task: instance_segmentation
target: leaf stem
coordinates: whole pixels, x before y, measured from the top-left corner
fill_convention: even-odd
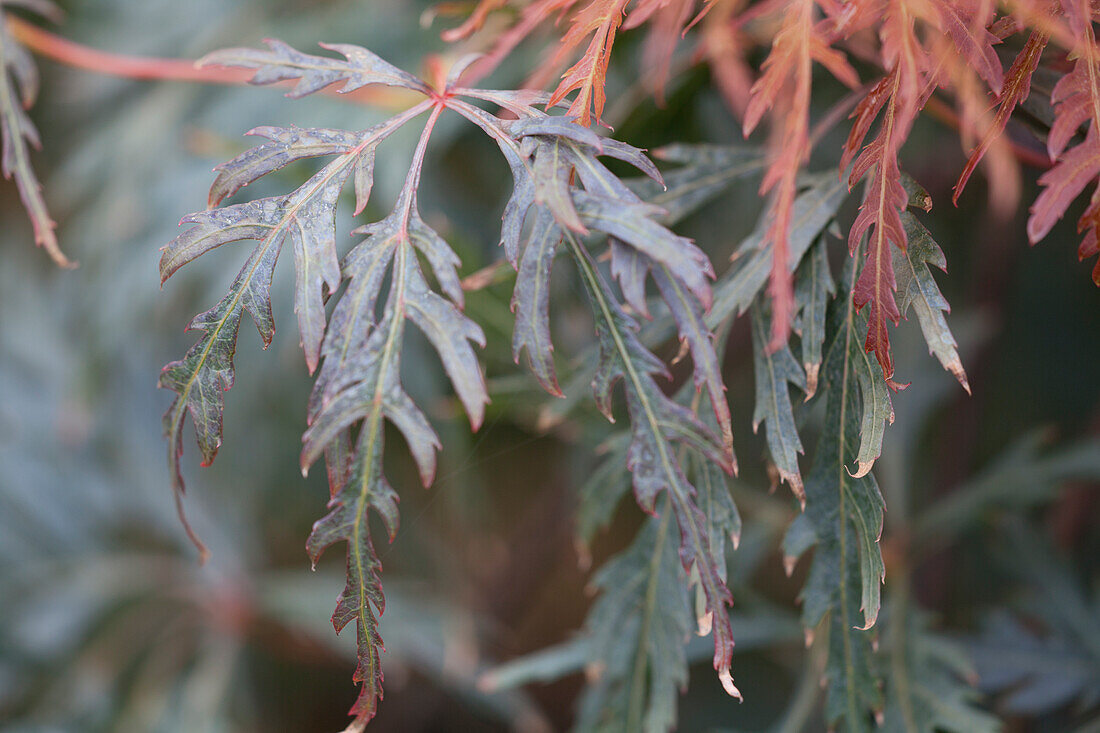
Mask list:
[[[253,74],[251,70],[212,65],[197,68],[194,60],[138,56],[106,52],[72,41],[9,14],[4,20],[13,37],[34,53],[70,67],[104,75],[137,80],[158,80],[230,85],[246,85]],[[362,103],[389,106],[396,95],[370,87],[341,95],[334,88],[323,92]]]

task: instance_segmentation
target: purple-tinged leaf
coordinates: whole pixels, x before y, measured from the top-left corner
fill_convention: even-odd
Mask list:
[[[655,266],[652,270],[654,280],[676,323],[681,341],[686,344],[692,356],[695,391],[706,389],[718,426],[724,448],[724,455],[719,464],[736,466],[733,450],[733,439],[729,406],[726,399],[720,364],[712,333],[705,325],[703,308],[668,271],[664,266]]]
[[[663,188],[664,180],[660,172],[650,158],[646,155],[644,150],[632,146],[612,138],[603,138],[602,147],[597,150],[600,154],[620,160],[633,166]]]
[[[349,714],[356,716],[356,723],[364,725],[374,716],[382,696],[383,675],[380,656],[385,647],[377,629],[378,617],[384,612],[385,602],[380,583],[381,563],[375,552],[369,529],[368,511],[373,508],[383,520],[392,542],[398,527],[397,495],[382,474],[381,463],[383,440],[380,415],[376,414],[360,432],[352,470],[344,487],[330,502],[330,513],[315,524],[307,542],[307,551],[314,565],[326,548],[340,541],[347,542],[347,580],[332,617],[333,626],[338,633],[351,621],[355,620],[358,663],[352,680],[362,685],[359,695]]]
[[[549,296],[550,278],[554,257],[562,238],[562,233],[550,211],[540,208],[519,264],[512,300],[515,322],[512,345],[513,357],[518,365],[522,351],[527,351],[530,368],[544,389],[556,396],[563,396],[555,372],[549,320]]]
[[[372,236],[348,252],[343,264],[343,272],[350,282],[335,306],[322,348],[323,361],[316,377],[308,408],[311,421],[324,402],[349,384],[364,379],[377,355],[367,345],[375,330],[377,301],[387,272],[398,246],[397,238]]]
[[[709,279],[713,273],[708,258],[690,240],[676,235],[654,220],[661,210],[648,204],[611,199],[579,191],[574,193],[574,200],[582,221],[588,227],[608,234],[638,250],[655,262],[664,265],[674,277],[686,287],[705,307],[709,307],[711,298]]]
[[[246,134],[267,138],[270,142],[263,143],[244,152],[232,160],[214,167],[218,175],[211,187],[207,205],[212,208],[259,178],[298,160],[329,155],[348,154],[362,143],[365,135],[337,129],[288,127],[256,127]],[[373,162],[373,146],[370,158]]]
[[[597,153],[602,153],[604,140],[590,128],[576,124],[574,118],[542,115],[534,117],[528,117],[517,120],[507,125],[508,133],[518,140],[530,136],[538,136],[546,138],[546,142],[570,140],[595,149]]]
[[[30,148],[39,149],[41,144],[37,130],[26,113],[37,97],[38,77],[33,61],[26,50],[10,34],[0,8],[0,61],[4,65],[0,72],[0,140],[2,147],[0,154],[0,171],[6,179],[14,179],[24,207],[32,224],[36,244],[42,247],[56,264],[62,267],[74,267],[75,263],[68,259],[61,250],[55,232],[56,225],[49,213],[42,192],[42,187],[30,163]],[[22,6],[44,16],[50,16],[57,7],[48,2],[30,2]]]
[[[626,304],[639,314],[647,319],[651,318],[646,300],[646,281],[650,268],[651,261],[645,255],[614,237],[610,237],[610,270],[612,277],[618,281]]]
[[[730,472],[733,467],[722,442],[689,410],[669,399],[658,387],[651,375],[665,370],[663,364],[639,343],[634,333],[636,326],[622,311],[588,254],[571,234],[567,239],[592,303],[600,347],[600,364],[594,384],[598,403],[609,415],[611,386],[623,378],[631,424],[631,442],[627,452],[627,466],[632,473],[635,496],[640,506],[648,512],[655,513],[657,497],[664,491],[679,526],[681,538],[679,554],[682,567],[690,574],[694,567],[704,599],[704,608],[697,622],[702,633],[713,632],[715,648],[714,666],[727,693],[740,697],[730,674],[733,642],[727,607],[733,601],[714,561],[707,520],[694,501],[696,491],[684,475],[673,441],[684,444]]]
[[[222,393],[232,387],[234,379],[233,363],[242,312],[249,311],[265,343],[269,343],[274,330],[270,301],[270,287],[273,270],[279,254],[279,242],[267,239],[256,246],[225,297],[213,308],[195,317],[189,325],[189,329],[204,331],[203,335],[182,360],[169,363],[162,370],[157,386],[177,392],[178,396],[165,414],[163,422],[169,446],[169,467],[181,519],[189,535],[205,558],[206,551],[184,518],[181,500],[184,484],[179,461],[183,450],[183,427],[186,417],[190,416],[194,425],[203,465],[210,465],[222,441],[223,400]]]
[[[198,62],[199,66],[215,65],[256,69],[250,83],[260,85],[297,80],[297,84],[286,96],[299,98],[319,91],[335,83],[343,83],[342,94],[371,85],[380,85],[404,88],[431,95],[430,87],[418,78],[390,64],[366,49],[348,44],[321,44],[321,48],[338,52],[344,56],[344,60],[303,53],[276,39],[266,39],[267,50],[248,48],[228,48],[210,53]]]
[[[765,425],[768,449],[781,480],[786,481],[801,505],[805,507],[805,494],[797,456],[804,452],[795,421],[788,383],[806,391],[805,375],[792,354],[788,343],[773,352],[768,347],[770,338],[764,316],[764,301],[758,298],[751,314],[756,397],[753,419],[753,429],[756,433],[762,421]]]
[[[577,729],[582,731],[605,730],[669,731],[675,726],[677,701],[689,677],[684,641],[692,632],[692,610],[685,590],[689,581],[677,555],[671,513],[666,506],[659,515],[646,521],[629,547],[604,564],[591,583],[601,591],[586,621],[588,664],[598,665],[602,673],[586,687],[578,709]]]
[[[795,298],[799,306],[799,319],[796,329],[800,335],[802,361],[806,377],[806,401],[816,393],[818,378],[823,357],[822,352],[825,336],[826,308],[836,292],[836,285],[832,278],[828,261],[828,254],[825,237],[821,236],[803,260],[796,272]]]
[[[452,304],[430,290],[418,267],[414,264],[408,268],[408,317],[424,334],[437,352],[474,429],[481,425],[484,415],[484,407],[489,401],[483,376],[476,356],[470,344],[475,343],[484,348],[485,337],[480,327],[464,315]]]
[[[860,375],[863,361],[879,366],[864,350],[860,342],[867,315],[857,314],[850,298],[834,301],[835,334],[822,369],[820,389],[825,393],[825,424],[806,483],[806,512],[816,543],[811,570],[802,596],[804,628],[815,629],[828,614],[829,648],[825,676],[826,691],[825,718],[834,727],[841,719],[853,730],[869,729],[867,722],[882,706],[882,698],[872,665],[872,635],[868,630],[875,624],[879,611],[881,586],[885,572],[879,541],[883,518],[883,499],[872,474],[851,475],[848,466],[861,450],[859,433],[861,396],[866,404],[868,383]],[[809,540],[806,526],[801,526],[802,539],[787,542],[788,553],[804,549]],[[844,286],[852,285],[855,266],[849,264]],[[886,390],[880,371],[874,382]]]
[[[929,350],[958,381],[969,394],[970,388],[957,348],[957,343],[947,324],[946,314],[950,312],[950,307],[932,276],[929,265],[933,265],[946,272],[946,259],[941,249],[924,226],[908,211],[901,215],[909,241],[907,252],[894,251],[894,264],[898,285],[898,308],[904,318],[911,306],[915,312]]]
[[[573,198],[574,187],[572,182],[573,170],[572,160],[559,140],[540,145],[533,162],[532,173],[535,189],[535,203],[546,206],[561,226],[581,234],[589,233],[578,215]]]

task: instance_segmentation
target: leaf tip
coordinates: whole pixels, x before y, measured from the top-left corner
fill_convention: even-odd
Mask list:
[[[704,637],[710,634],[713,626],[713,611],[708,611],[697,618],[697,636]]]
[[[860,460],[857,465],[857,471],[853,474],[846,466],[845,468],[851,477],[856,478],[861,478],[866,476],[871,470],[874,464],[874,460],[868,461],[864,461]]]
[[[807,363],[803,366],[805,367],[806,385],[804,402],[808,402],[816,393],[819,380],[820,367],[820,363]]]
[[[724,690],[729,696],[737,698],[739,701],[743,702],[742,694],[734,684],[731,673],[729,669],[724,669],[720,671],[718,676]]]

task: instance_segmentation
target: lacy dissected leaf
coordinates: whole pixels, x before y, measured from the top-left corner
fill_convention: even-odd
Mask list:
[[[420,79],[390,64],[365,48],[348,44],[320,44],[322,48],[340,53],[345,59],[338,59],[303,53],[276,39],[266,39],[267,50],[251,48],[232,48],[220,50],[209,54],[199,61],[199,65],[217,65],[256,69],[250,83],[262,85],[286,81],[297,81],[288,96],[296,98],[317,92],[332,84],[342,83],[341,93],[346,93],[371,85],[380,85],[404,88],[426,94],[430,94],[430,87]]]
[[[551,96],[550,105],[556,104],[575,90],[576,95],[570,105],[569,114],[576,117],[581,124],[588,126],[594,117],[599,123],[606,101],[605,87],[607,70],[617,31],[623,20],[624,11],[630,0],[589,0],[588,4],[576,13],[551,62],[551,66],[559,66],[585,39],[590,37],[587,47],[582,57],[562,75],[561,81]]]
[[[716,515],[704,516],[672,445],[675,440],[729,471],[733,464],[728,411],[711,333],[704,322],[713,271],[703,251],[659,223],[665,211],[644,202],[598,160],[601,154],[625,161],[658,181],[661,175],[641,150],[598,136],[568,118],[554,118],[532,107],[540,96],[457,87],[469,59],[454,66],[442,95],[361,48],[332,45],[346,60],[304,55],[276,41],[266,51],[234,49],[210,55],[206,62],[256,68],[255,84],[298,79],[291,96],[301,96],[341,82],[346,92],[370,84],[402,86],[430,97],[378,126],[356,133],[337,130],[264,127],[253,131],[268,140],[220,167],[209,200],[215,206],[253,181],[298,159],[335,156],[296,192],[191,215],[184,222],[194,225],[164,249],[162,279],[209,249],[237,240],[257,240],[252,260],[224,303],[195,323],[209,332],[183,361],[169,366],[163,385],[181,393],[168,415],[176,470],[184,415],[192,414],[207,461],[220,440],[221,391],[232,383],[232,358],[242,309],[252,313],[267,344],[274,330],[268,293],[272,268],[284,242],[296,251],[296,308],[309,368],[320,366],[312,394],[302,456],[303,470],[325,455],[330,477],[330,513],[316,525],[308,546],[313,559],[334,542],[347,542],[348,579],[332,620],[338,631],[355,619],[360,657],[355,679],[363,685],[351,729],[359,729],[374,715],[381,692],[379,617],[383,609],[378,560],[369,532],[368,511],[381,513],[392,538],[397,523],[396,492],[387,484],[382,467],[384,424],[388,420],[402,432],[426,485],[432,481],[439,439],[401,384],[401,360],[406,320],[416,326],[434,348],[475,429],[480,425],[488,397],[473,346],[485,344],[481,329],[461,312],[463,298],[454,251],[420,218],[416,195],[428,140],[440,113],[449,108],[478,126],[497,142],[513,173],[514,189],[503,215],[501,240],[507,257],[517,266],[515,354],[527,351],[537,378],[551,391],[558,390],[551,353],[547,291],[554,252],[566,236],[596,310],[602,362],[594,384],[598,406],[610,417],[612,385],[622,378],[632,421],[625,457],[639,502],[652,513],[663,491],[680,529],[680,572],[695,576],[703,598],[699,627],[714,628],[716,669],[728,692],[736,694],[729,671],[731,642],[720,531],[730,534],[735,513],[707,488],[703,496]],[[625,290],[645,290],[645,278],[652,276],[693,356],[697,389],[705,388],[722,436],[662,392],[651,375],[667,373],[664,364],[637,341],[637,326],[617,302],[576,235],[594,232],[609,237]],[[348,179],[354,179],[359,212],[369,198],[376,145],[415,116],[431,110],[398,201],[390,216],[360,229],[367,238],[339,261],[333,223],[337,200]],[[466,99],[498,104],[517,119],[494,116]],[[435,293],[420,265],[426,261],[442,294]],[[326,325],[325,301],[336,300]]]
[[[588,667],[600,670],[596,679],[588,686],[581,699],[577,730],[619,730],[670,731],[676,724],[676,699],[688,680],[684,647],[692,631],[691,607],[688,601],[690,579],[677,559],[667,502],[661,502],[660,512],[645,523],[630,548],[604,565],[593,583],[603,591],[587,617],[585,644]],[[697,502],[706,519],[713,564],[724,581],[726,574],[726,544],[740,538],[741,520],[728,488],[725,473],[707,458],[693,453],[687,461],[691,476],[698,489]],[[625,435],[612,440],[608,454],[582,492],[578,530],[585,545],[593,529],[606,521],[628,485],[622,480],[630,444]],[[696,588],[696,617],[707,614],[705,593]],[[690,398],[690,390],[683,390],[680,396]]]
[[[738,248],[734,255],[734,266],[720,278],[715,287],[714,303],[707,317],[708,326],[716,327],[728,318],[743,313],[753,302],[768,279],[772,261],[772,253],[763,246],[764,230],[758,227]],[[789,245],[790,266],[793,271],[812,245],[835,218],[838,210],[848,195],[847,185],[832,172],[805,177],[805,189],[793,203]]]
[[[554,367],[549,322],[549,295],[551,271],[555,255],[563,235],[550,210],[539,209],[519,263],[512,302],[515,319],[512,345],[514,357],[518,363],[522,351],[527,351],[530,368],[544,389],[556,396],[562,395]]]
[[[714,563],[722,580],[727,581],[726,554],[727,543],[731,543],[735,550],[740,543],[742,528],[742,519],[730,492],[728,475],[715,464],[696,453],[688,458],[691,479],[697,488],[697,503],[707,520],[709,531],[709,541]],[[701,588],[697,586],[696,601],[696,617],[706,614],[706,598]]]
[[[665,174],[663,183],[652,176],[626,179],[623,183],[640,198],[664,211],[654,211],[657,220],[671,227],[723,192],[735,182],[760,170],[763,164],[762,156],[744,148],[729,146],[676,144],[656,152],[659,159],[684,165]],[[646,260],[624,243],[611,239],[611,275],[618,280],[626,302],[637,312],[644,315],[649,312],[652,301],[645,298],[646,275],[652,268]],[[564,389],[566,399],[548,405],[542,416],[551,423],[556,423],[580,403],[572,396],[592,379],[598,359],[598,350],[594,345],[582,357],[571,381],[577,389]],[[671,312],[663,313],[659,309],[638,336],[649,347],[656,348],[679,333],[684,337],[683,329]],[[709,313],[704,312],[704,327],[713,330],[719,328],[725,319],[714,319],[714,309]],[[832,175],[827,178],[839,190],[844,188]],[[688,335],[703,330],[689,323]],[[716,380],[708,374],[704,383],[717,384]],[[719,427],[725,433],[725,420],[720,418]],[[712,360],[708,355],[699,359],[704,364]],[[696,364],[695,376],[698,384],[700,371]],[[712,398],[711,403],[723,407],[724,400],[717,403]]]
[[[730,146],[673,144],[656,150],[653,155],[663,162],[680,164],[675,168],[663,173],[663,183],[643,178],[631,179],[628,183],[633,191],[644,200],[663,209],[662,223],[671,226],[698,210],[728,189],[733,182],[762,170],[765,158],[754,148]]]
[[[848,86],[858,86],[858,77],[841,51],[832,48],[821,32],[815,18],[816,0],[796,0],[784,5],[782,26],[776,34],[760,78],[753,86],[743,125],[746,136],[756,127],[765,112],[775,107],[771,146],[771,159],[760,189],[761,196],[772,192],[773,198],[764,238],[773,255],[769,288],[773,316],[769,348],[776,349],[786,342],[794,309],[794,293],[789,261],[791,227],[795,198],[798,192],[800,171],[810,152],[810,112],[813,62],[823,65]]]
[[[801,338],[801,349],[802,363],[805,370],[805,392],[807,400],[815,394],[822,360],[822,351],[826,333],[826,314],[828,305],[836,293],[836,285],[831,276],[826,238],[822,234],[804,259],[796,273],[795,294],[799,312],[798,330]]]
[[[895,72],[889,100],[883,99],[877,104],[886,103],[879,135],[867,145],[856,159],[849,178],[849,185],[853,185],[871,171],[860,210],[850,230],[848,242],[850,252],[854,254],[859,248],[864,235],[868,234],[865,264],[851,294],[858,308],[870,305],[865,348],[876,355],[886,379],[891,379],[894,371],[887,322],[898,324],[900,317],[894,294],[897,287],[890,247],[906,250],[907,240],[899,215],[907,206],[908,197],[902,185],[896,157],[911,120],[904,117],[896,104],[902,88],[901,75]]]
[[[753,419],[753,427],[755,432],[764,423],[769,453],[781,479],[787,483],[800,503],[805,504],[805,495],[797,457],[803,450],[794,416],[789,385],[797,387],[805,393],[806,387],[805,375],[786,342],[778,350],[770,351],[767,326],[764,320],[765,305],[759,298],[751,314],[756,398]]]
[[[360,693],[349,713],[364,725],[374,716],[382,696],[383,673],[380,656],[385,647],[377,629],[378,617],[386,609],[380,581],[381,563],[376,554],[370,533],[368,512],[373,509],[383,518],[391,542],[396,532],[398,523],[397,496],[382,474],[382,440],[381,417],[365,422],[359,436],[354,458],[350,458],[350,442],[345,433],[340,436],[341,446],[331,449],[330,475],[338,480],[329,487],[333,494],[330,513],[315,524],[307,542],[307,550],[314,565],[328,546],[341,541],[347,542],[347,580],[331,619],[336,632],[340,632],[352,621],[356,621],[357,666],[352,679],[361,685]],[[352,461],[350,472],[346,473],[346,461]]]
[[[333,620],[338,630],[356,618],[360,651],[355,680],[363,684],[361,695],[350,713],[365,724],[374,714],[381,695],[381,673],[376,663],[381,644],[376,628],[377,622],[368,600],[381,612],[377,564],[367,533],[367,512],[372,506],[385,517],[392,538],[396,525],[395,495],[382,474],[381,451],[384,419],[391,421],[404,435],[426,486],[432,482],[439,440],[426,418],[404,390],[400,381],[400,357],[406,320],[411,322],[425,335],[437,353],[475,428],[481,423],[488,400],[484,382],[472,344],[485,345],[482,330],[451,301],[431,291],[417,258],[418,251],[431,264],[444,291],[460,303],[454,267],[458,260],[444,242],[417,214],[415,190],[427,137],[422,137],[407,184],[391,215],[361,230],[368,238],[349,253],[343,266],[351,281],[335,309],[323,351],[325,359],[310,401],[310,426],[304,437],[303,469],[344,440],[350,428],[359,422],[359,444],[355,452],[351,480],[333,496],[331,513],[315,526],[310,542],[313,554],[340,540],[348,542],[348,582]],[[376,305],[388,271],[389,287],[382,323],[376,323]]]
[[[848,356],[852,371],[852,376],[859,388],[860,406],[859,448],[855,457],[856,469],[853,475],[858,478],[867,475],[881,453],[886,426],[894,422],[894,414],[887,381],[878,362],[870,357],[868,352],[856,343],[856,349]],[[862,333],[866,326],[866,319],[862,314],[852,313],[846,318],[842,327],[845,336],[851,336],[853,331]]]
[[[0,72],[0,135],[2,139],[2,153],[0,167],[5,178],[14,179],[26,212],[32,224],[36,244],[44,249],[56,264],[63,267],[76,266],[61,251],[55,232],[56,225],[47,209],[41,185],[30,163],[30,148],[40,149],[41,144],[38,132],[26,112],[34,103],[38,94],[39,80],[37,68],[29,52],[11,34],[6,23],[7,8],[18,8],[30,11],[47,19],[58,19],[61,13],[60,9],[48,0],[6,0],[0,3],[0,58],[4,67]]]
[[[207,332],[182,361],[170,363],[163,371],[160,386],[179,393],[165,417],[174,485],[178,502],[184,486],[179,466],[184,418],[192,415],[204,464],[211,463],[221,442],[223,400],[220,393],[232,386],[232,361],[242,309],[252,314],[266,346],[273,339],[274,327],[269,293],[272,271],[284,243],[289,241],[294,250],[296,270],[295,304],[307,363],[312,373],[319,361],[325,326],[324,299],[335,293],[343,279],[335,241],[335,209],[340,192],[349,177],[354,177],[359,210],[370,194],[375,146],[408,121],[428,109],[424,102],[371,129],[356,133],[333,129],[259,128],[252,132],[270,140],[217,167],[218,173],[208,200],[214,206],[257,179],[296,160],[320,156],[337,156],[291,194],[252,201],[188,215],[181,223],[193,225],[164,247],[159,267],[162,283],[188,262],[225,243],[252,239],[258,243],[228,294],[216,307],[194,320],[191,326]],[[229,65],[240,55],[227,52],[215,62]],[[273,49],[285,49],[280,43],[272,42]]]
[[[847,468],[860,450],[860,395],[867,387],[859,375],[867,358],[858,342],[859,319],[851,302],[837,301],[834,336],[823,367],[819,389],[825,393],[825,425],[806,484],[806,511],[810,526],[803,522],[802,541],[790,540],[785,544],[788,555],[805,550],[813,537],[816,543],[810,574],[802,594],[804,626],[811,631],[828,615],[829,650],[826,671],[826,720],[833,727],[843,720],[848,730],[869,730],[871,715],[883,706],[872,657],[872,631],[880,606],[880,588],[885,571],[878,542],[883,522],[883,500],[873,476],[866,472],[857,478]]]
[[[666,505],[659,515],[648,519],[628,549],[605,564],[593,582],[602,591],[587,619],[591,648],[590,664],[598,664],[598,675],[581,696],[576,727],[578,731],[630,730],[663,733],[672,729],[677,721],[677,698],[689,679],[684,648],[694,625],[686,591],[688,578],[677,556],[671,512]]]
[[[203,335],[182,360],[169,363],[162,370],[157,386],[175,391],[178,395],[164,416],[164,427],[169,446],[169,467],[181,519],[191,538],[204,556],[206,552],[184,519],[181,501],[184,485],[179,461],[183,450],[183,425],[189,415],[194,425],[203,465],[209,465],[215,457],[222,440],[223,402],[222,392],[231,388],[234,380],[233,361],[242,313],[249,311],[265,344],[269,344],[275,330],[269,298],[272,274],[280,252],[281,240],[263,239],[253,250],[225,297],[215,307],[193,318],[188,328],[203,331]]]
[[[475,429],[481,424],[488,396],[473,345],[485,345],[482,330],[462,313],[463,295],[457,272],[459,259],[443,239],[419,215],[416,196],[429,137],[445,104],[428,99],[365,131],[264,127],[253,131],[268,140],[220,167],[209,198],[215,206],[253,181],[298,159],[335,156],[295,192],[189,215],[183,222],[194,225],[166,246],[161,263],[162,280],[199,255],[228,242],[253,239],[259,242],[225,300],[191,324],[206,333],[185,358],[166,367],[160,384],[180,393],[165,418],[177,495],[182,489],[178,463],[184,418],[191,414],[205,463],[211,461],[221,440],[222,392],[233,384],[232,360],[242,311],[251,312],[266,345],[275,333],[269,294],[272,271],[284,242],[294,248],[296,271],[295,303],[306,360],[312,373],[324,357],[311,397],[302,457],[303,471],[325,454],[330,480],[330,513],[316,524],[307,547],[314,562],[325,548],[339,541],[347,542],[347,583],[332,620],[338,632],[355,619],[360,660],[354,677],[363,687],[353,710],[355,731],[372,718],[382,694],[378,618],[384,607],[379,578],[380,567],[369,532],[368,513],[372,508],[382,516],[392,538],[397,525],[397,497],[382,471],[384,421],[392,422],[404,435],[426,485],[432,483],[439,440],[426,418],[401,386],[400,363],[406,321],[418,327],[436,352]],[[300,79],[291,96],[301,96],[342,80],[346,91],[370,84],[396,85],[427,93],[428,86],[357,46],[334,46],[347,61],[304,55],[278,42],[269,42],[270,51],[231,50],[210,55],[207,62],[256,68],[255,83]],[[358,212],[370,197],[376,145],[410,120],[430,109],[430,114],[392,214],[360,230],[367,238],[340,261],[335,238],[335,208],[347,179],[354,179]],[[422,257],[443,294],[433,291],[422,269]],[[335,297],[331,326],[326,330],[325,301]]]
[[[182,223],[195,225],[164,247],[160,265],[162,283],[187,262],[223,244],[244,239],[282,243],[289,240],[294,252],[296,271],[295,305],[306,363],[312,373],[318,364],[325,327],[324,299],[336,291],[342,280],[336,244],[335,223],[336,206],[343,186],[353,174],[360,208],[365,205],[371,186],[375,146],[414,116],[428,109],[421,104],[385,122],[360,133],[321,129],[265,128],[258,132],[271,140],[220,166],[209,197],[215,204],[254,180],[299,158],[332,155],[338,156],[292,193],[188,215]]]
[[[946,314],[950,312],[950,307],[932,276],[929,265],[934,265],[942,270],[946,270],[946,259],[941,249],[924,226],[908,211],[901,215],[909,243],[906,253],[895,249],[893,266],[897,279],[898,306],[900,314],[905,317],[911,306],[915,313],[930,351],[969,393],[970,389],[957,349],[957,344],[946,322]]]
[[[243,188],[261,177],[299,160],[322,156],[356,154],[354,177],[358,214],[367,202],[373,183],[373,168],[377,140],[371,140],[365,148],[357,150],[362,143],[370,137],[370,133],[356,133],[338,129],[285,127],[257,127],[246,134],[266,138],[270,141],[249,149],[231,161],[215,166],[217,176],[210,189],[208,207],[214,208]]]
[[[1100,173],[1100,88],[1100,55],[1093,29],[1091,7],[1086,4],[1082,6],[1075,0],[1067,0],[1064,4],[1076,35],[1074,50],[1078,55],[1071,73],[1062,77],[1055,86],[1051,96],[1055,109],[1055,118],[1047,142],[1048,152],[1056,164],[1039,178],[1039,182],[1044,188],[1033,204],[1027,227],[1030,242],[1036,243],[1045,237],[1075,199]],[[1100,253],[1098,234],[1100,227],[1100,194],[1094,192],[1089,204],[1078,221],[1078,231],[1085,233],[1079,249],[1081,259]],[[1089,126],[1081,143],[1068,147],[1084,124]],[[1093,273],[1093,278],[1100,286],[1100,262]]]
[[[730,675],[732,641],[727,606],[732,600],[714,560],[707,520],[695,502],[696,490],[687,480],[672,442],[677,441],[729,470],[733,467],[723,444],[691,411],[668,398],[659,388],[651,375],[664,373],[665,367],[636,338],[636,324],[623,312],[586,251],[572,235],[568,235],[571,251],[580,271],[593,307],[600,346],[600,364],[593,385],[597,403],[610,416],[611,389],[622,378],[631,420],[631,441],[627,454],[627,467],[632,473],[635,496],[640,506],[648,512],[655,513],[658,496],[664,492],[681,531],[680,559],[685,570],[694,571],[705,599],[705,614],[698,620],[701,631],[712,630],[715,644],[714,665],[727,692],[739,697]]]
[[[893,359],[889,341],[888,322],[898,323],[900,316],[895,298],[896,283],[891,248],[906,250],[908,240],[900,219],[908,201],[897,160],[917,116],[938,84],[946,84],[955,70],[970,79],[975,69],[995,93],[1000,92],[1003,75],[993,45],[998,39],[985,29],[992,17],[993,7],[990,3],[916,2],[901,0],[884,4],[869,4],[855,12],[863,11],[862,23],[877,25],[887,74],[869,90],[852,115],[855,119],[846,142],[840,166],[843,171],[854,160],[848,179],[850,187],[865,179],[864,199],[848,236],[849,252],[856,253],[866,236],[866,263],[851,293],[859,309],[869,306],[865,348],[874,353],[893,388]],[[933,38],[936,30],[950,38],[957,54],[935,53],[924,44],[922,29]],[[877,133],[870,143],[864,143],[876,118],[880,121]]]
[[[637,312],[648,314],[645,298],[645,282],[650,273],[675,322],[681,338],[691,353],[696,387],[707,390],[728,455],[732,461],[732,432],[718,358],[711,333],[704,319],[711,297],[709,280],[713,272],[707,256],[691,240],[678,236],[658,222],[667,212],[643,201],[597,159],[600,154],[626,161],[659,182],[661,175],[641,151],[613,140],[602,140],[588,131],[559,119],[533,117],[511,125],[508,132],[522,141],[533,160],[530,167],[534,193],[529,201],[538,211],[518,270],[514,299],[518,319],[512,348],[518,361],[521,348],[527,349],[536,378],[552,393],[560,394],[550,353],[548,306],[545,300],[553,250],[564,231],[604,233],[611,242],[611,271],[619,280],[626,300]],[[574,176],[583,188],[570,184]]]
[[[1015,108],[1029,98],[1031,87],[1031,80],[1043,52],[1049,40],[1049,34],[1038,30],[1032,33],[1006,73],[998,103],[997,111],[988,129],[979,143],[972,152],[953,190],[953,200],[956,204],[971,175],[984,156],[1003,132]]]
[[[991,92],[1001,95],[1004,78],[1004,71],[994,46],[1000,42],[999,38],[988,30],[993,14],[994,7],[991,3],[960,2],[956,0],[932,0],[928,18],[949,37],[959,54],[959,60],[975,71],[988,85]]]
[[[887,622],[889,627],[883,647],[885,662],[890,673],[886,678],[884,711],[880,729],[889,733],[995,733],[1001,729],[1000,721],[979,707],[979,693],[970,684],[977,677],[970,657],[962,644],[931,630],[931,618],[919,609],[897,608],[890,606]]]

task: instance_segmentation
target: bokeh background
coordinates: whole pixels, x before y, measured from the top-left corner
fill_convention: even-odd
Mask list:
[[[297,459],[310,383],[294,332],[289,269],[280,268],[275,282],[276,341],[265,353],[252,329],[242,327],[236,386],[226,395],[225,443],[214,466],[199,470],[192,444],[185,447],[189,515],[214,556],[201,568],[174,515],[159,419],[171,396],[154,388],[159,368],[193,343],[182,326],[223,294],[244,256],[232,244],[198,260],[159,289],[156,262],[182,215],[203,207],[212,167],[248,146],[241,133],[263,123],[364,128],[388,113],[326,96],[288,101],[277,90],[128,81],[72,70],[42,59],[43,94],[32,114],[46,144],[36,159],[66,252],[82,264],[76,271],[57,271],[34,246],[13,185],[0,184],[0,729],[7,731],[330,731],[342,728],[352,700],[353,640],[335,636],[327,620],[343,581],[342,555],[336,550],[311,572],[303,543],[328,498],[322,470],[301,478]],[[932,627],[965,651],[991,706],[1012,730],[1067,731],[1094,719],[1100,696],[1100,449],[1100,294],[1077,259],[1071,222],[1034,249],[1024,241],[1024,210],[1010,217],[989,212],[977,178],[956,210],[949,192],[964,157],[950,130],[927,118],[910,143],[908,168],[937,202],[924,221],[946,251],[951,274],[940,276],[975,394],[970,398],[928,357],[915,322],[898,329],[898,375],[913,386],[900,394],[877,473],[887,498],[887,571],[905,574]],[[469,296],[469,311],[489,336],[484,358],[494,397],[484,429],[473,437],[449,398],[438,363],[414,341],[405,380],[435,421],[445,446],[435,487],[421,489],[400,440],[389,441],[388,474],[401,495],[402,527],[393,545],[379,549],[385,568],[385,701],[371,731],[547,731],[568,728],[583,673],[512,689],[488,690],[482,674],[498,665],[573,639],[592,597],[573,540],[576,493],[595,468],[606,427],[584,409],[545,430],[547,397],[510,360],[509,279]],[[737,324],[724,361],[742,474],[732,488],[746,520],[745,540],[733,557],[735,674],[747,701],[740,706],[721,695],[700,646],[690,690],[681,701],[681,730],[817,730],[818,695],[798,626],[796,598],[806,563],[787,578],[777,544],[795,509],[787,495],[769,493],[761,440],[752,434],[752,359],[747,327]],[[91,46],[127,53],[188,58],[274,36],[306,50],[323,41],[363,44],[405,69],[419,70],[426,52],[447,52],[426,0],[90,0],[68,3],[62,34]],[[427,165],[421,210],[461,253],[466,274],[499,259],[494,232],[510,179],[491,142],[453,120],[440,126]],[[680,75],[662,108],[638,92],[636,40],[626,34],[611,77],[613,122],[620,138],[649,149],[677,140],[739,144],[738,129],[700,68]],[[761,213],[754,182],[746,180],[683,225],[723,271],[726,258]],[[581,352],[591,333],[576,283],[564,272],[555,276],[555,335],[559,360]],[[400,134],[381,149],[372,218],[385,213],[404,174],[412,142]],[[628,542],[641,517],[626,504],[593,549],[594,566]],[[538,56],[534,49],[518,52],[492,81],[516,86]],[[293,166],[250,191],[257,196],[290,190],[309,168]],[[820,168],[834,164],[840,138],[822,145]]]

